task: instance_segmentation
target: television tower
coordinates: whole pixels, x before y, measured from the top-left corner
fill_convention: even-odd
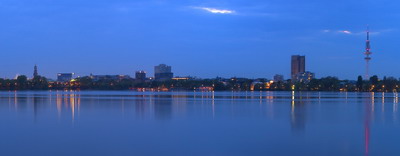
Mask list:
[[[370,48],[369,32],[370,34],[369,29],[369,27],[367,27],[367,34],[366,47],[366,51],[364,52],[365,58],[364,58],[366,62],[366,72],[365,79],[367,79],[368,81],[369,77],[369,62],[371,59],[370,55],[373,54],[370,51],[371,46]]]

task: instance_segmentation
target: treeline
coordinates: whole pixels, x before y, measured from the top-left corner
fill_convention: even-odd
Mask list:
[[[379,79],[378,76],[373,76],[367,80],[363,80],[360,75],[356,81],[346,80],[340,80],[336,77],[326,77],[318,79],[313,79],[307,82],[293,82],[290,80],[275,82],[269,81],[266,79],[254,79],[238,78],[224,79],[220,78],[195,80],[197,79],[187,80],[152,81],[140,81],[133,79],[126,79],[116,80],[110,79],[94,80],[89,77],[81,77],[69,82],[49,82],[47,78],[39,76],[29,79],[25,76],[17,76],[17,79],[0,79],[0,90],[47,90],[51,89],[56,90],[124,90],[145,88],[155,90],[200,90],[205,89],[219,91],[285,91],[290,91],[294,90],[299,91],[349,91],[372,92],[386,92],[399,91],[400,81],[393,77],[383,77],[383,79]]]
[[[73,81],[66,83],[56,83],[51,86],[51,88],[56,89],[69,89],[92,90],[126,90],[131,89],[146,88],[159,89],[166,88],[169,90],[193,90],[202,87],[209,86],[214,88],[214,90],[227,90],[226,86],[221,82],[217,80],[205,79],[207,80],[179,80],[157,81],[139,81],[134,79],[130,79],[112,80],[113,79],[94,80],[89,77],[82,77],[76,79]]]
[[[23,76],[18,76],[17,79],[0,79],[0,90],[45,90],[49,89],[49,84],[47,78],[39,76],[37,76],[29,80],[28,79],[26,76],[22,75]]]
[[[388,92],[395,91],[399,91],[399,88],[400,84],[399,80],[393,77],[383,77],[383,79],[381,80],[377,77],[379,76],[373,75],[375,76],[370,77],[369,81],[364,81],[361,76],[359,76],[356,85],[356,90],[361,91],[373,91],[371,92],[380,91]]]
[[[309,81],[311,82],[305,83],[299,83],[301,82],[292,83],[291,89],[285,84],[283,89],[278,87],[279,90],[286,90],[309,91],[340,91],[363,92],[395,92],[399,91],[400,81],[393,77],[383,77],[383,79],[379,79],[378,76],[374,75],[367,80],[363,80],[363,78],[359,75],[357,81],[345,80],[340,80],[336,77],[326,77],[319,79],[313,79]]]

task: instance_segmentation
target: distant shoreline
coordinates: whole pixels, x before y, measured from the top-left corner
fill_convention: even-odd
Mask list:
[[[400,91],[400,82],[398,79],[391,77],[385,77],[380,80],[377,76],[373,76],[368,80],[363,80],[361,76],[358,77],[357,81],[347,80],[340,80],[335,77],[326,77],[318,79],[314,78],[303,81],[279,80],[270,80],[261,78],[257,79],[238,78],[234,77],[228,79],[224,78],[204,79],[191,79],[187,78],[183,79],[157,80],[141,80],[128,78],[118,79],[93,79],[90,77],[81,77],[73,79],[69,81],[48,81],[47,78],[39,76],[29,79],[25,76],[21,75],[14,79],[0,79],[0,90],[6,91],[23,90],[101,90],[110,91],[115,90],[158,91],[236,91],[314,91],[319,92],[324,91],[333,92],[331,91],[354,92],[396,92]]]

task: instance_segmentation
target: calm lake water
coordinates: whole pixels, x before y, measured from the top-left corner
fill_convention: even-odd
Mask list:
[[[398,93],[362,93],[330,92],[143,92],[121,91],[54,91],[32,92],[26,92],[0,92],[0,155],[10,156],[120,156],[241,156],[330,155],[334,156],[343,155],[377,155],[391,155],[396,156],[400,155],[400,128],[398,108]]]

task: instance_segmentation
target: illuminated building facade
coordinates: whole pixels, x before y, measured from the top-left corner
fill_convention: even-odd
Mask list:
[[[90,75],[90,77],[93,81],[108,80],[118,80],[128,79],[132,78],[128,75]]]
[[[176,77],[172,78],[172,80],[192,80],[195,78],[189,77]]]
[[[57,76],[57,81],[62,82],[67,82],[72,80],[74,73],[58,73]]]
[[[311,72],[307,71],[306,72],[302,72],[297,74],[296,76],[296,80],[299,82],[307,83],[311,81],[311,80],[315,78],[315,74]]]

